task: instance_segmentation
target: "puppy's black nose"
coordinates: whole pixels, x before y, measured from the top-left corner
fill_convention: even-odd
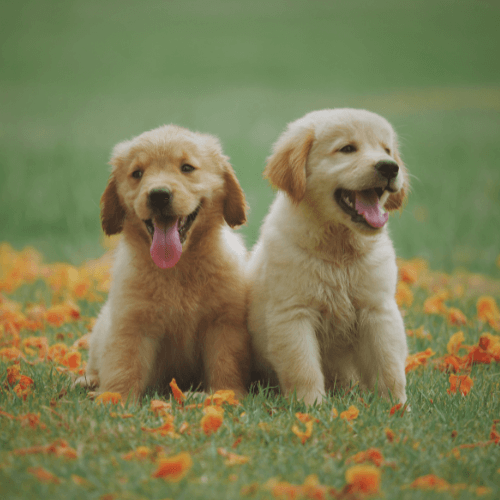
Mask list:
[[[149,206],[150,204],[151,208],[161,210],[169,206],[173,197],[173,193],[166,188],[159,188],[151,190],[148,196]]]
[[[399,167],[397,163],[393,161],[381,160],[375,166],[375,168],[380,175],[385,178],[389,180],[393,179],[398,175]]]

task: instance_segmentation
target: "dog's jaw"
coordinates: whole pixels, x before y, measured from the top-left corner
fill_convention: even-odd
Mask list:
[[[351,221],[358,225],[373,232],[378,231],[384,227],[388,219],[388,213],[384,210],[384,205],[390,193],[382,188],[376,188],[359,191],[349,190],[341,188],[335,190],[333,196],[338,206],[350,217]]]

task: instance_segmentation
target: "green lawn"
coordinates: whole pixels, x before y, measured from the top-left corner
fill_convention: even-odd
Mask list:
[[[80,309],[80,317],[68,317],[58,326],[47,312],[41,328],[33,332],[21,327],[18,346],[23,356],[19,363],[20,374],[31,378],[25,400],[16,390],[18,380],[8,383],[8,370],[15,366],[7,350],[13,348],[8,325],[0,337],[0,498],[12,500],[35,498],[119,500],[124,499],[246,499],[251,500],[304,498],[350,500],[368,498],[362,495],[346,496],[346,472],[356,465],[354,461],[358,453],[370,450],[381,458],[376,467],[370,460],[360,465],[374,468],[381,480],[372,499],[495,499],[500,491],[500,444],[492,432],[500,436],[500,364],[494,361],[489,364],[474,364],[458,373],[472,378],[473,384],[468,395],[450,394],[450,374],[438,369],[448,351],[447,345],[452,335],[462,330],[465,345],[477,345],[480,336],[493,329],[477,319],[476,298],[487,290],[487,282],[479,282],[471,275],[461,278],[464,285],[471,279],[478,288],[446,301],[446,307],[459,307],[467,317],[467,325],[451,325],[443,315],[426,314],[423,309],[424,300],[431,295],[428,278],[455,293],[452,281],[444,285],[443,276],[429,276],[410,286],[414,296],[412,307],[404,307],[406,327],[412,330],[423,327],[424,337],[407,337],[411,354],[432,348],[435,354],[422,366],[407,372],[407,390],[411,411],[391,410],[395,402],[385,401],[374,394],[361,393],[356,386],[350,391],[331,394],[320,406],[306,407],[301,403],[261,392],[243,399],[240,406],[225,406],[222,424],[214,434],[206,435],[202,428],[203,409],[173,406],[166,417],[155,415],[151,408],[151,400],[165,397],[151,391],[138,407],[130,404],[105,407],[89,399],[82,389],[72,389],[71,384],[81,367],[79,359],[72,366],[61,352],[61,344],[81,355],[81,361],[88,360],[86,348],[71,347],[89,329],[89,318],[96,317],[101,303],[74,298]],[[55,280],[39,278],[32,283],[24,283],[10,292],[9,297],[27,316],[33,305],[50,306],[55,293],[47,284]],[[170,457],[187,452],[193,462],[179,483],[153,477],[160,463],[160,455]],[[445,483],[445,489],[428,491],[410,486],[419,478],[430,475]],[[304,433],[307,428],[297,420],[296,412],[307,412],[314,420],[310,435],[303,444],[294,431],[294,426]],[[314,496],[298,495],[297,490],[314,473],[320,486]],[[247,459],[246,463],[230,466],[219,448]],[[175,434],[164,435],[147,431],[159,427],[167,421],[171,422]],[[350,422],[342,418],[342,412],[354,405],[360,413]],[[47,341],[49,358],[32,344],[43,339]],[[278,481],[294,492],[297,496],[278,495]],[[0,318],[10,306],[0,303]],[[137,454],[142,450],[146,457],[126,458],[130,454]],[[497,281],[496,300],[500,304],[500,291]],[[32,447],[51,447],[52,453]],[[64,274],[60,268],[52,268],[52,272]],[[458,354],[463,357],[468,351],[461,349]],[[59,290],[69,294],[70,287]],[[184,405],[195,402],[189,398]]]

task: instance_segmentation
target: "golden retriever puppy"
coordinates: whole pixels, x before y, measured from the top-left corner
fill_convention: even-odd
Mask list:
[[[109,391],[139,399],[150,386],[165,387],[174,376],[181,389],[200,386],[206,391],[231,389],[241,396],[245,394],[250,360],[250,346],[246,320],[246,287],[244,276],[247,255],[243,242],[230,228],[246,222],[246,204],[244,194],[229,162],[216,138],[169,124],[144,133],[115,147],[111,161],[112,173],[101,200],[102,227],[107,235],[122,233],[116,253],[109,296],[91,334],[89,360],[85,376],[77,380],[76,384],[98,388],[99,393]]]
[[[369,111],[350,109],[332,109],[312,112],[291,123],[276,143],[264,174],[279,191],[262,226],[259,239],[252,252],[247,270],[250,283],[248,323],[258,371],[272,382],[278,383],[285,395],[294,393],[308,404],[321,401],[328,390],[359,380],[363,388],[375,389],[387,398],[389,391],[401,402],[406,401],[405,384],[406,337],[402,318],[394,298],[397,279],[395,254],[387,229],[388,211],[400,208],[408,188],[408,174],[399,156],[396,134],[385,119]]]

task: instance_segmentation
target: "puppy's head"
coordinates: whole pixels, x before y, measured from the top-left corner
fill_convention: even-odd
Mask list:
[[[232,227],[243,224],[246,220],[246,204],[244,195],[228,159],[223,154],[218,140],[213,136],[196,133],[171,124],[146,132],[131,140],[120,143],[114,149],[111,162],[113,168],[108,184],[101,198],[101,219],[104,232],[109,235],[116,234],[128,227],[131,233],[148,243],[153,261],[161,268],[172,268],[180,259],[184,247],[189,244],[190,237],[197,227],[218,224],[224,220]]]
[[[274,146],[274,151],[268,161],[264,174],[276,187],[287,193],[294,203],[308,203],[322,222],[339,222],[360,233],[375,233],[385,226],[389,211],[401,208],[409,188],[407,171],[399,155],[396,135],[390,124],[381,116],[364,110],[348,109],[333,109],[313,112],[290,124]]]

